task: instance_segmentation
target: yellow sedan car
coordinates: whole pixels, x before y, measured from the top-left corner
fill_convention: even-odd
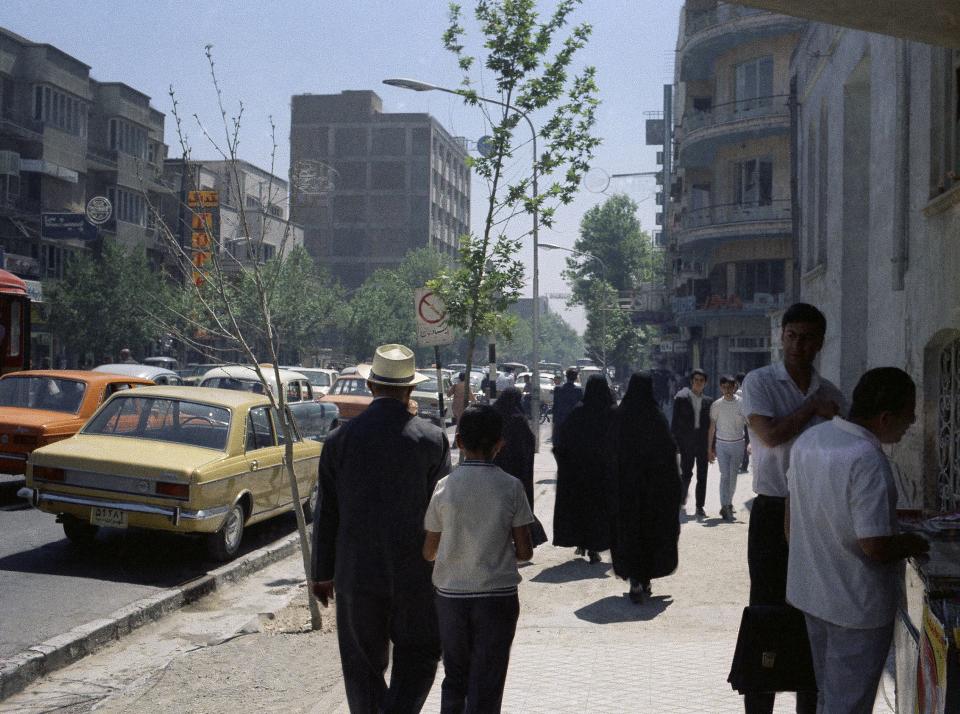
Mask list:
[[[91,543],[100,527],[151,529],[205,535],[211,555],[222,561],[237,555],[245,526],[289,511],[293,501],[284,464],[284,437],[278,416],[270,407],[267,397],[249,392],[169,386],[152,386],[116,393],[96,412],[77,435],[34,451],[27,466],[26,485],[19,493],[42,511],[57,515],[69,540],[83,544]],[[310,500],[316,485],[321,444],[294,434],[294,467],[302,500]]]

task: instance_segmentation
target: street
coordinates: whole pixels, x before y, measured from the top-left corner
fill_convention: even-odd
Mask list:
[[[132,602],[194,579],[220,564],[208,560],[201,541],[155,532],[114,530],[100,534],[94,549],[80,549],[69,543],[52,515],[17,504],[0,508],[0,599],[4,606],[4,616],[0,618],[0,658],[4,658],[77,626],[102,617]],[[291,513],[251,527],[245,533],[241,555],[284,537],[296,529],[295,519]]]
[[[745,551],[751,487],[749,474],[740,477],[736,496],[737,522],[728,525],[718,518],[717,466],[711,466],[705,522],[684,518],[680,543],[680,567],[673,576],[653,581],[653,598],[643,605],[633,605],[625,596],[627,585],[613,576],[606,552],[602,564],[591,565],[568,550],[541,545],[530,565],[522,567],[521,612],[502,709],[512,713],[556,712],[661,714],[670,712],[741,713],[742,701],[726,682],[741,612],[749,593]],[[218,594],[202,600],[42,680],[0,705],[0,712],[86,712],[171,711],[219,712],[239,709],[324,713],[347,712],[335,637],[335,605],[324,612],[324,628],[310,633],[300,558],[294,555]],[[536,460],[536,511],[549,533],[552,529],[555,466],[544,427],[543,448]],[[875,714],[892,712],[893,682],[887,675],[877,699]],[[442,665],[424,712],[438,712]],[[792,694],[778,697],[777,714],[794,711]]]

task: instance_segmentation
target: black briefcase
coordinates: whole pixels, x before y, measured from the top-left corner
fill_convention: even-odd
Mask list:
[[[812,691],[817,690],[808,638],[803,613],[788,605],[754,605],[744,609],[728,683],[740,693],[751,692]]]

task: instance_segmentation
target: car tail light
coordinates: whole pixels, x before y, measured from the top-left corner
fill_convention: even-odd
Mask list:
[[[65,474],[63,469],[40,466],[33,466],[33,474],[34,478],[49,481],[56,481],[63,482],[65,479]]]
[[[175,497],[173,498],[189,499],[189,484],[184,483],[162,482],[156,482],[155,490],[157,495]]]

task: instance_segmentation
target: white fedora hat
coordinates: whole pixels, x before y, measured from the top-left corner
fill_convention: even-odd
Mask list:
[[[407,347],[399,344],[388,344],[380,346],[376,349],[372,365],[362,364],[357,366],[357,372],[368,381],[377,384],[388,386],[413,386],[430,378],[416,372],[414,352]]]

